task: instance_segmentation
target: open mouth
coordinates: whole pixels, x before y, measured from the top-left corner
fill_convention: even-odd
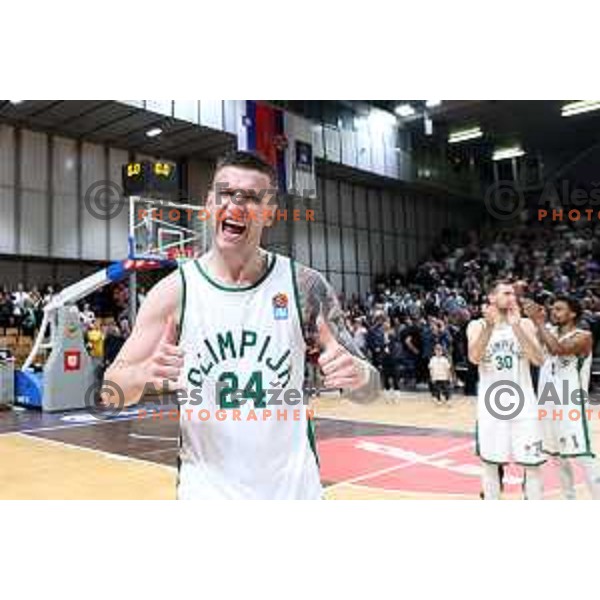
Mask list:
[[[241,223],[232,219],[226,219],[222,221],[221,228],[225,238],[231,240],[235,240],[240,238],[246,232],[247,226],[243,223]]]

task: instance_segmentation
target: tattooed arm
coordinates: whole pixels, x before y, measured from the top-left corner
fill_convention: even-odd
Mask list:
[[[307,343],[318,340],[323,349],[319,362],[325,377],[325,386],[330,387],[342,388],[351,400],[362,402],[374,400],[380,389],[380,374],[365,358],[359,349],[346,325],[344,315],[334,290],[321,274],[305,266],[295,264],[304,337]]]

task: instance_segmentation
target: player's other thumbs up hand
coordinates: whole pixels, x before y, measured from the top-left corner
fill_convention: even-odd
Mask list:
[[[359,357],[352,354],[338,342],[330,326],[320,315],[317,321],[319,338],[323,351],[318,360],[319,365],[325,377],[324,382],[325,387],[334,388],[356,389],[363,386],[368,375],[365,370],[365,364]]]
[[[147,362],[147,368],[145,369],[148,380],[154,387],[161,390],[166,387],[170,390],[177,389],[176,383],[178,382],[183,366],[183,351],[177,346],[177,339],[178,333],[174,318],[170,315],[167,320],[159,342]]]

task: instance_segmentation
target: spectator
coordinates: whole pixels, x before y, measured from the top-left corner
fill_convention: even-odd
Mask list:
[[[429,371],[430,373],[432,394],[438,404],[442,402],[441,397],[447,403],[450,397],[450,389],[452,378],[452,371],[450,362],[444,352],[444,349],[440,343],[435,345],[434,353],[429,362]]]
[[[80,312],[80,321],[83,326],[85,330],[91,329],[92,324],[96,322],[96,314],[92,311],[89,303],[85,303],[84,306],[83,311]]]
[[[3,330],[3,333],[6,333],[6,329],[13,326],[14,320],[14,308],[12,300],[10,294],[4,292],[0,292],[0,326]]]
[[[104,356],[104,335],[99,325],[95,319],[90,324],[90,325],[86,335],[87,345],[90,355],[95,361],[96,363],[100,363]]]

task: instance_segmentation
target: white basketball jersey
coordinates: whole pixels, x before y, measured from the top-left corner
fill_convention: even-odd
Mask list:
[[[489,387],[493,384],[502,381],[509,381],[517,384],[523,392],[525,397],[525,405],[522,411],[516,418],[532,418],[536,416],[535,395],[531,379],[530,364],[511,326],[507,323],[500,323],[494,327],[483,357],[479,365],[479,391],[478,414],[479,418],[487,418],[491,416],[485,407],[483,400]]]
[[[569,399],[575,390],[583,390],[586,394],[589,390],[589,384],[591,371],[592,355],[583,356],[569,355],[555,356],[546,352],[545,360],[540,373],[540,383],[538,393],[542,392],[546,383],[552,383],[555,387],[559,398],[564,401],[565,393]],[[578,329],[574,329],[560,338],[556,326],[548,326],[549,331],[561,342],[582,331]],[[577,403],[580,397],[575,397]]]
[[[265,274],[253,285],[241,288],[228,286],[215,281],[204,267],[202,259],[182,264],[183,300],[179,346],[185,351],[184,372],[187,396],[201,398],[201,403],[195,406],[185,405],[180,408],[181,439],[178,497],[182,499],[317,499],[322,494],[312,424],[308,417],[303,395],[305,349],[292,260],[272,253]]]

